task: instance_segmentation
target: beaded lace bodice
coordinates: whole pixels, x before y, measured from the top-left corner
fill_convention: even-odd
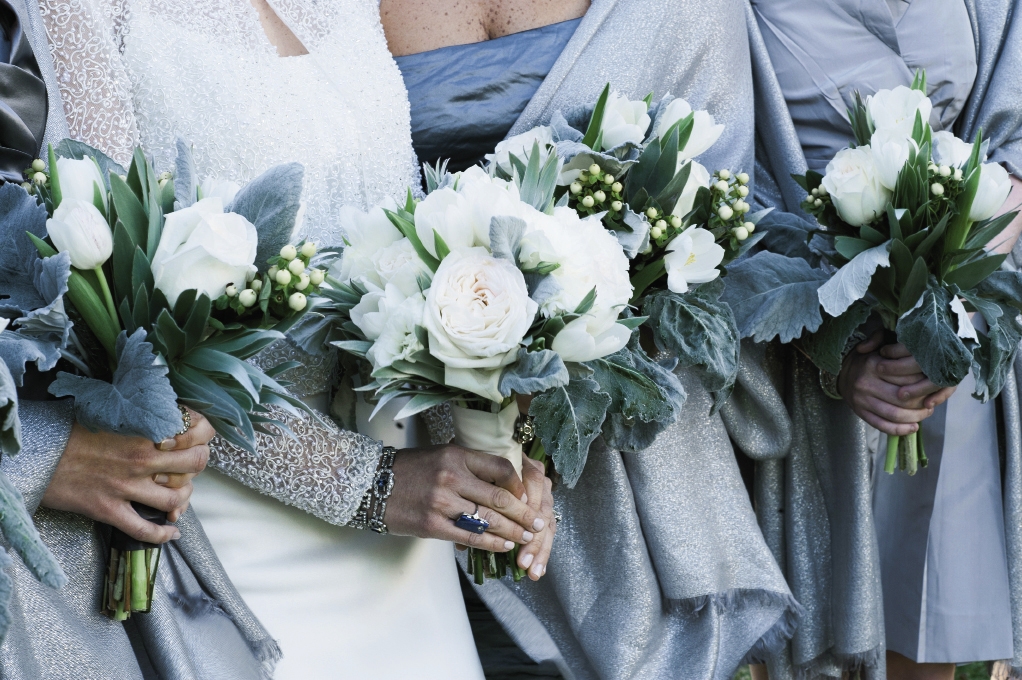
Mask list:
[[[375,0],[270,0],[271,7],[309,52],[305,56],[281,58],[270,43],[249,0],[39,0],[71,134],[126,165],[139,142],[161,170],[171,168],[178,135],[193,143],[199,174],[244,183],[273,165],[294,160],[305,164],[305,218],[297,234],[323,245],[341,245],[335,218],[341,205],[355,205],[363,210],[389,196],[398,197],[410,186],[419,186],[410,137],[408,102],[399,71],[388,52]],[[260,435],[259,454],[254,456],[216,439],[210,463],[253,489],[341,525],[354,514],[375,470],[381,444],[362,436],[276,412],[297,437]],[[289,377],[298,396],[306,397],[329,388],[329,365],[312,361]],[[298,358],[294,348],[282,343],[271,349],[276,359]]]

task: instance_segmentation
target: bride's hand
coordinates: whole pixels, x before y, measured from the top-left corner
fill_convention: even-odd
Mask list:
[[[404,449],[396,453],[393,467],[394,487],[387,504],[384,520],[392,533],[445,540],[495,552],[506,552],[518,544],[528,544],[543,531],[546,524],[540,513],[521,500],[527,489],[509,462],[499,457],[451,445],[418,449]],[[478,505],[478,514],[490,523],[487,533],[477,534],[456,527],[453,521],[463,513],[473,513]]]
[[[530,507],[540,513],[548,529],[536,534],[532,541],[523,547],[518,554],[518,564],[522,569],[526,569],[530,578],[535,581],[545,574],[557,526],[554,518],[552,488],[551,480],[545,475],[543,464],[529,458],[523,454],[523,476],[527,494],[527,501]]]
[[[174,525],[160,526],[142,519],[129,504],[133,501],[167,512],[169,521],[174,522],[187,508],[192,490],[191,479],[205,468],[209,454],[208,443],[216,432],[201,414],[191,412],[191,428],[186,433],[157,444],[142,438],[123,436],[106,432],[93,433],[77,423],[73,425],[70,437],[41,503],[44,507],[80,514],[117,527],[135,539],[151,543],[161,543],[181,537]]]

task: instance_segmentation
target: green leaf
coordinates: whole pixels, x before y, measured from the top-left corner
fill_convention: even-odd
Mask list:
[[[184,333],[177,325],[174,321],[172,316],[168,310],[163,310],[157,318],[154,331],[157,335],[164,347],[167,348],[168,354],[165,358],[169,361],[175,360],[185,351],[187,338]]]
[[[56,158],[52,144],[48,144],[48,165],[50,177],[49,178],[49,189],[54,208],[58,207],[62,201],[62,195]]]
[[[977,293],[986,298],[999,301],[1007,305],[1010,305],[1022,311],[1022,271],[1002,271],[994,272],[977,286]]]
[[[850,260],[860,253],[874,246],[872,242],[857,238],[845,236],[837,236],[834,240],[834,246],[838,253]]]
[[[1012,222],[1017,213],[1011,212],[973,225],[973,229],[964,246],[965,249],[982,248],[986,246],[991,240],[1003,232],[1006,227]]]
[[[134,246],[147,247],[148,218],[139,200],[127,184],[118,175],[114,175],[110,177],[111,187],[111,194],[118,219],[124,226]]]
[[[925,258],[936,243],[940,240],[946,230],[949,215],[945,215],[936,225],[929,230],[928,234],[922,242],[914,250],[915,257],[920,258]]]
[[[113,241],[113,250],[111,259],[115,300],[130,299],[134,297],[135,291],[132,287],[131,277],[135,246],[123,223],[118,222],[114,228]]]
[[[594,286],[579,303],[573,313],[580,316],[588,313],[594,304],[597,296],[597,288]]]
[[[596,103],[584,136],[581,143],[597,151],[601,150],[594,146],[600,134],[605,110],[610,92],[610,84],[607,83]]]
[[[898,306],[899,312],[903,313],[913,308],[925,289],[929,275],[929,271],[923,258],[917,258],[914,263],[905,283],[902,288]]]
[[[440,234],[434,228],[434,244],[438,259],[442,260],[448,256],[451,251]]]
[[[625,350],[584,364],[594,371],[594,379],[600,385],[600,390],[610,395],[611,401],[607,408],[608,412],[618,413],[627,419],[635,419],[644,422],[663,422],[671,418],[674,412],[672,406],[667,397],[651,379],[633,368],[629,351]]]
[[[155,287],[154,280],[149,261],[141,247],[136,246],[132,263],[131,278],[132,289],[137,290],[143,287],[147,292],[147,294],[151,294]]]
[[[241,388],[245,390],[256,404],[259,400],[259,393],[248,374],[244,362],[226,353],[209,348],[199,347],[189,352],[182,358],[181,362],[207,374],[218,373],[226,377],[232,378]]]
[[[424,248],[416,232],[414,223],[398,214],[384,208],[385,213],[392,223],[412,244],[420,259],[430,267],[431,271],[435,272],[439,266],[440,261]]]
[[[851,307],[838,317],[824,315],[822,323],[817,331],[801,339],[802,348],[817,367],[835,375],[840,373],[850,338],[857,329],[864,323],[871,313],[869,305],[861,301],[856,301]]]
[[[957,386],[969,372],[972,361],[972,353],[957,334],[957,325],[950,312],[951,293],[931,278],[922,296],[920,306],[900,318],[897,325],[898,340],[904,344],[920,365],[925,375],[935,384],[941,387]]]
[[[1007,257],[1007,253],[984,257],[979,260],[962,265],[944,276],[944,283],[956,285],[964,291],[975,287],[994,272],[998,270]]]
[[[206,328],[212,304],[210,298],[206,295],[202,293],[194,302],[183,325],[183,329],[186,337],[186,346],[190,348],[198,345]]]

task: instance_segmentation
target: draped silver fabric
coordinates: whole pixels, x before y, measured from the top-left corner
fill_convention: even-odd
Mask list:
[[[551,658],[554,645],[569,676],[580,679],[672,678],[729,679],[743,658],[762,655],[791,635],[798,609],[758,528],[737,468],[729,435],[763,456],[782,456],[790,444],[789,420],[760,352],[744,357],[740,384],[724,418],[710,415],[711,398],[690,370],[678,371],[689,397],[680,419],[644,451],[633,455],[609,449],[598,439],[591,448],[585,471],[575,489],[555,489],[556,510],[563,515],[546,575],[540,582],[489,582],[477,590],[518,643],[537,660]],[[669,93],[707,110],[727,127],[719,141],[698,160],[709,168],[753,171],[753,95],[742,2],[678,2],[674,0],[595,0],[563,52],[513,128],[512,135],[548,121],[554,112],[593,103],[606,83],[635,100],[652,91],[657,98]],[[540,623],[550,636],[536,633]]]
[[[772,678],[839,676],[842,669],[863,666],[868,678],[884,678],[884,630],[877,547],[871,509],[869,461],[872,431],[843,403],[828,399],[820,388],[817,370],[793,350],[785,397],[794,423],[792,449],[786,460],[761,460],[757,465],[756,494],[758,516],[769,544],[778,554],[793,592],[807,611],[788,649],[768,660]],[[964,0],[975,40],[977,76],[953,131],[969,139],[981,128],[990,141],[990,159],[1004,164],[1018,177],[1022,168],[1022,100],[1017,83],[1022,74],[1022,5],[1016,0]],[[806,171],[807,163],[752,5],[747,6],[755,87],[757,127],[756,203],[805,216],[799,206],[804,193],[790,177]],[[1006,386],[1000,399],[1004,420],[1006,466],[1004,498],[1015,642],[1014,676],[1022,674],[1022,461],[1019,439],[1018,380]],[[814,25],[817,3],[802,3],[798,21],[804,26]],[[1016,378],[1022,375],[1021,360],[1015,366]]]

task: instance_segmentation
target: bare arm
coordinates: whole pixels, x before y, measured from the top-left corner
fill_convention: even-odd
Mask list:
[[[991,252],[1001,254],[1010,253],[1022,233],[1022,212],[1020,212],[998,237],[991,242]],[[1011,175],[1012,189],[1002,208],[998,211],[997,215],[1022,208],[1022,179]]]

